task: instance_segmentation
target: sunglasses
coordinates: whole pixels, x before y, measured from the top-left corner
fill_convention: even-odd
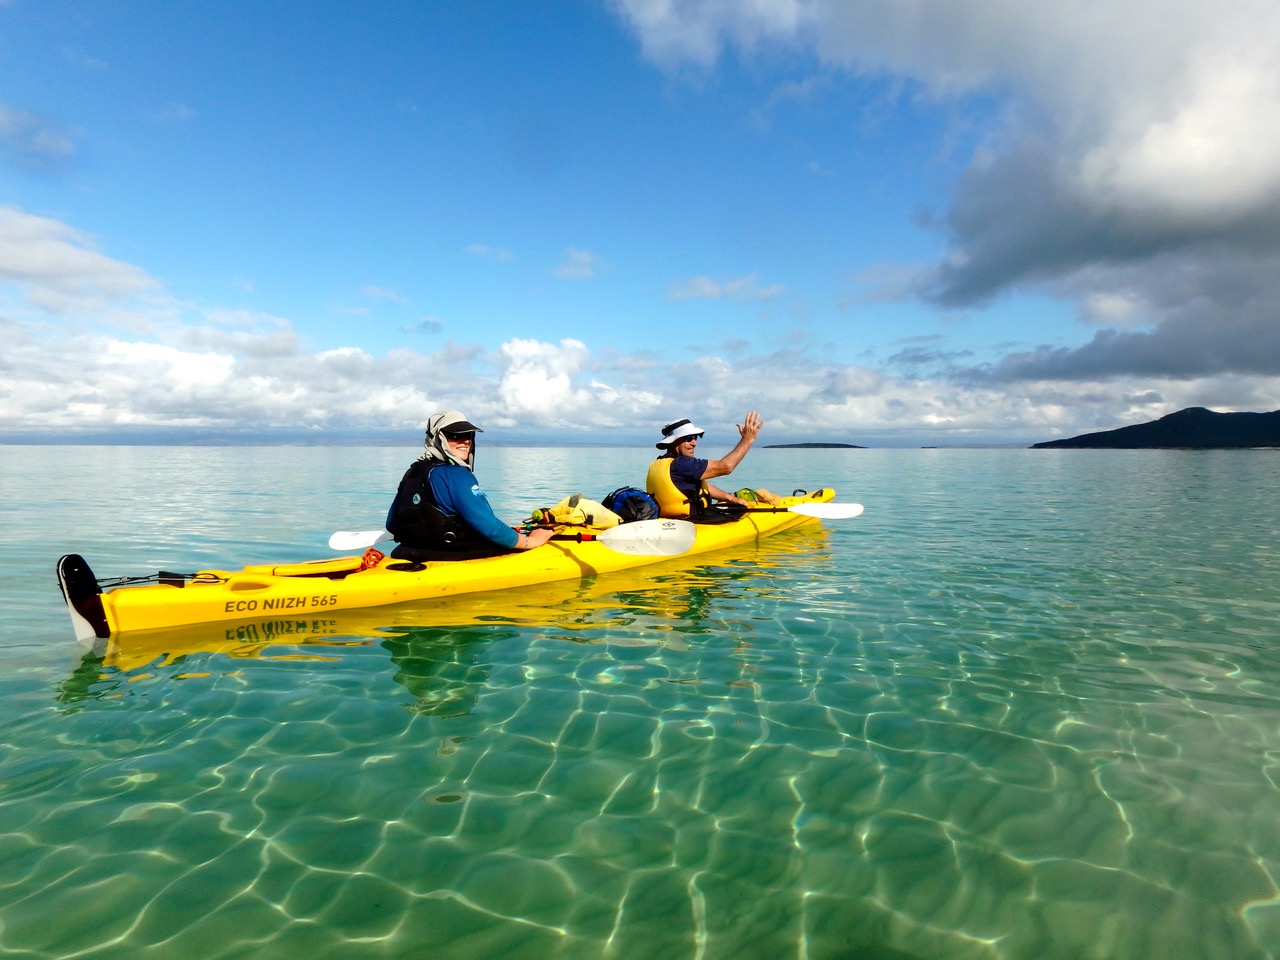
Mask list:
[[[451,442],[474,442],[474,432],[458,433],[454,433],[444,432],[445,439]]]

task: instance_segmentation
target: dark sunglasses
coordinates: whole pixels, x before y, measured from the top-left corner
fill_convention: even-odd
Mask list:
[[[455,433],[445,432],[444,435],[447,440],[455,442],[474,442],[475,435],[473,432]]]

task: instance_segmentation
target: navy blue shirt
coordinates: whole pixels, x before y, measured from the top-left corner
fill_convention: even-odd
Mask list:
[[[672,459],[670,471],[671,478],[676,487],[691,501],[696,500],[700,493],[702,476],[708,466],[708,460],[689,456],[677,456]]]

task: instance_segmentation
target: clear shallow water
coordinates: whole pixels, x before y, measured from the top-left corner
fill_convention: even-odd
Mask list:
[[[1280,681],[1276,454],[1271,452],[978,451],[753,451],[739,475],[777,491],[828,484],[868,507],[864,517],[780,536],[750,550],[598,581],[318,625],[262,643],[215,644],[201,631],[104,658],[76,653],[51,568],[58,554],[76,549],[104,576],[321,556],[332,529],[376,527],[410,450],[302,448],[36,448],[0,447],[6,542],[0,590],[0,954],[17,957],[864,958],[1255,958],[1280,956]],[[513,520],[576,489],[595,497],[644,474],[645,451],[482,449],[479,473],[501,514]]]

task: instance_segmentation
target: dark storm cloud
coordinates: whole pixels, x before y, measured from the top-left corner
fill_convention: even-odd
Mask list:
[[[1102,329],[1080,347],[1047,347],[1011,353],[987,373],[991,379],[1002,381],[1050,379],[1085,380],[1130,376],[1187,379],[1228,374],[1280,375],[1280,256],[1256,254],[1226,245],[1212,250],[1200,248],[1165,255],[1143,265],[1126,268],[1094,268],[1078,281],[1095,289],[1123,290],[1127,299],[1139,304],[1147,329]]]

